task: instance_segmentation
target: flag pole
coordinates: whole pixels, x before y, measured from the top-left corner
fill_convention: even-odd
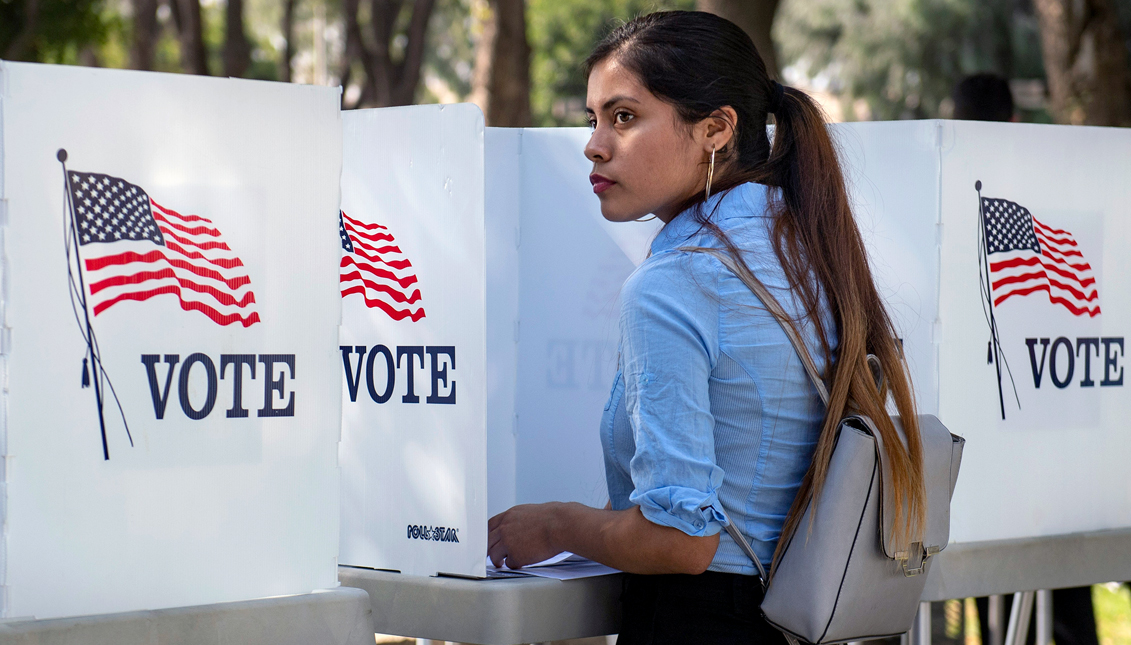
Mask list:
[[[994,307],[992,295],[992,283],[989,269],[988,250],[988,244],[983,203],[981,194],[982,182],[978,179],[974,184],[978,195],[979,215],[981,234],[980,270],[984,270],[985,280],[985,295],[989,313],[993,352],[996,371],[999,396],[999,403],[1002,420],[1005,420],[1004,399],[1002,385],[1001,350],[994,312]]]
[[[71,224],[71,231],[75,252],[75,262],[78,272],[80,298],[86,327],[85,337],[94,375],[94,385],[99,419],[104,460],[109,460],[107,437],[104,415],[104,408],[101,387],[102,374],[100,358],[96,351],[93,339],[93,333],[87,303],[77,227],[77,220],[75,213],[69,174],[66,167],[67,153],[65,149],[59,149],[56,156],[63,168],[66,190],[66,204],[70,204]]]

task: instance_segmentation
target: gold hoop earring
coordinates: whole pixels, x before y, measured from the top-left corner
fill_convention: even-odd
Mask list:
[[[706,193],[705,199],[709,199],[711,195],[711,188],[713,180],[713,176],[715,167],[715,146],[713,146],[711,155],[709,168],[707,176],[705,193]]]

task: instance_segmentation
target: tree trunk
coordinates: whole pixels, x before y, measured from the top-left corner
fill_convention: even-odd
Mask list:
[[[1033,0],[1040,24],[1042,50],[1050,96],[1050,110],[1058,123],[1112,126],[1131,126],[1131,76],[1128,69],[1128,51],[1122,36],[1113,0]]]
[[[408,39],[403,60],[395,68],[395,83],[392,89],[392,105],[409,105],[415,101],[415,93],[419,84],[427,36],[427,29],[435,4],[434,0],[415,0],[407,35]]]
[[[90,67],[102,67],[102,61],[98,53],[98,51],[93,45],[87,45],[80,50],[77,57],[80,65]]]
[[[476,48],[475,70],[471,100],[483,109],[487,126],[512,127],[524,127],[532,124],[530,100],[530,48],[526,37],[525,0],[489,0],[488,12],[483,22],[481,36]]]
[[[713,13],[732,21],[747,32],[765,63],[769,75],[775,79],[780,77],[777,55],[772,39],[772,24],[781,0],[697,0],[697,8],[702,11]]]
[[[370,29],[373,46],[368,45],[358,17],[359,0],[343,0],[343,11],[346,29],[346,48],[342,69],[343,79],[354,61],[360,60],[365,73],[361,96],[356,105],[347,107],[371,106],[378,107],[410,104],[414,102],[416,89],[419,85],[427,35],[427,27],[435,5],[435,0],[414,0],[408,28],[400,35],[395,26],[404,0],[370,0]],[[403,54],[397,61],[393,56],[392,45],[398,35],[406,36]]]
[[[279,63],[279,79],[284,82],[290,82],[292,78],[292,65],[295,52],[294,39],[294,16],[297,0],[283,0],[283,14],[281,26],[281,31],[285,42]],[[347,83],[347,79],[343,77],[343,86]]]
[[[203,39],[203,29],[200,0],[170,0],[175,6],[174,16],[178,26],[181,52],[181,65],[183,70],[188,73],[203,75],[209,74],[207,63],[207,54]]]
[[[243,9],[243,0],[227,0],[225,28],[225,42],[223,51],[224,75],[231,77],[243,77],[250,65],[250,53],[251,47],[244,28]]]
[[[37,0],[25,0],[24,5],[25,6],[22,29],[3,54],[3,58],[11,60],[32,60],[33,56],[29,56],[32,52],[35,34],[38,28],[39,6]]]
[[[139,70],[153,70],[155,47],[159,34],[159,27],[157,17],[158,0],[133,0],[133,42],[131,50],[131,68]]]
[[[359,0],[343,0],[343,14],[345,25],[345,42],[339,75],[343,88],[348,88],[349,80],[352,76],[352,70],[355,62],[361,61],[363,66],[370,63],[362,47],[362,35],[358,20]],[[345,91],[342,95],[342,109],[351,109],[359,107],[362,103],[368,85],[369,73],[367,69],[362,78],[361,86],[362,90],[357,99],[352,105],[347,105]]]
[[[390,48],[396,19],[400,12],[402,0],[370,0],[370,27],[375,45],[366,58],[370,59],[370,63],[366,68],[369,88],[372,93],[371,99],[379,106],[393,105],[391,97],[395,71],[391,58]]]

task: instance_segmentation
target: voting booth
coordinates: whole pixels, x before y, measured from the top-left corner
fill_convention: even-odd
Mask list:
[[[868,244],[873,269],[903,339],[921,411],[937,414],[950,429],[968,439],[962,469],[952,502],[951,543],[987,542],[1131,528],[1131,505],[1127,497],[1131,480],[1122,464],[1131,452],[1123,422],[1131,408],[1123,377],[1125,330],[1131,297],[1131,267],[1120,248],[1131,235],[1126,177],[1131,168],[1131,132],[1120,129],[946,121],[847,124],[835,126],[861,229]]]
[[[835,124],[851,195],[877,282],[899,330],[921,412],[935,414],[969,442],[952,509],[952,542],[971,543],[1131,527],[1126,456],[1131,453],[1120,421],[1131,411],[1123,379],[1125,322],[1131,291],[1131,266],[1119,246],[1131,236],[1128,217],[1131,132],[1110,129],[941,121]],[[393,511],[387,542],[349,529],[350,502],[343,509],[343,563],[430,575],[441,572],[482,576],[483,549],[477,546],[459,561],[417,554],[366,560],[347,555],[347,534],[380,550],[413,549],[455,552],[447,531],[460,525],[459,540],[483,532],[486,518],[517,503],[574,500],[600,507],[607,499],[597,427],[616,368],[620,285],[647,254],[659,222],[608,223],[586,178],[592,167],[582,153],[589,132],[584,128],[484,129],[470,117],[454,130],[456,107],[375,111],[366,122],[387,134],[352,143],[369,155],[398,155],[398,169],[382,174],[374,165],[363,183],[389,205],[381,216],[405,231],[388,230],[414,262],[462,262],[463,293],[483,293],[484,302],[460,301],[462,327],[486,345],[485,368],[472,353],[456,362],[428,349],[441,335],[411,341],[424,352],[416,367],[422,415],[434,380],[458,374],[459,397],[481,396],[484,406],[474,411],[475,426],[453,425],[429,459],[364,467],[366,482],[345,485],[375,505],[429,509],[419,521]],[[345,381],[365,401],[365,375],[357,377],[363,344],[381,379],[408,354],[394,349],[392,331],[383,333],[388,353],[344,331],[342,344],[355,375]],[[437,437],[427,422],[413,419],[394,428],[401,443],[372,448],[367,460],[394,445],[404,458]],[[455,171],[414,175],[415,164],[437,164],[463,154],[484,184],[466,183],[464,197]],[[457,228],[446,205],[432,213],[401,205],[402,199],[423,205],[431,197],[463,205],[475,231]],[[399,241],[411,229],[432,229],[431,238],[409,252]],[[362,188],[346,154],[343,204]],[[429,133],[400,153],[388,148],[403,132]],[[416,330],[418,323],[377,318],[390,330]],[[419,288],[429,318],[428,290],[440,289],[421,279]],[[396,385],[386,406],[401,405],[406,392]],[[448,504],[462,504],[458,512],[441,512],[440,490]],[[473,213],[482,194],[482,224]],[[451,236],[463,237],[454,255]],[[348,401],[345,436],[351,433]],[[472,394],[475,378],[486,386]],[[402,491],[391,501],[383,491]]]
[[[579,152],[588,134],[584,129],[485,129],[477,107],[460,104],[346,112],[341,223],[344,256],[341,263],[343,406],[343,488],[341,564],[420,574],[485,575],[487,518],[517,503],[570,498],[601,506],[607,500],[597,426],[616,365],[620,286],[645,255],[657,223],[614,225],[603,220],[587,178],[587,161]]]
[[[488,380],[486,363],[483,118],[476,106],[458,105],[351,111],[343,115],[344,141],[342,183],[340,289],[343,314],[338,372],[343,374],[341,563],[427,575],[440,572],[482,576],[485,572],[487,511],[485,425]]]
[[[337,587],[340,402],[338,339],[338,240],[331,223],[339,202],[341,126],[336,89],[235,80],[0,62],[0,208],[3,391],[0,395],[0,520],[0,617],[46,618],[218,603]]]

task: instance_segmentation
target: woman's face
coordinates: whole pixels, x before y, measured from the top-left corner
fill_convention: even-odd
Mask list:
[[[689,129],[680,119],[674,107],[649,92],[635,75],[620,64],[614,56],[596,65],[589,75],[586,108],[593,132],[584,152],[594,165],[591,181],[601,203],[602,214],[607,220],[619,222],[634,220],[651,213],[667,223],[675,216],[680,203],[704,188],[707,168],[704,164],[709,158],[712,143],[709,128],[698,125]]]

